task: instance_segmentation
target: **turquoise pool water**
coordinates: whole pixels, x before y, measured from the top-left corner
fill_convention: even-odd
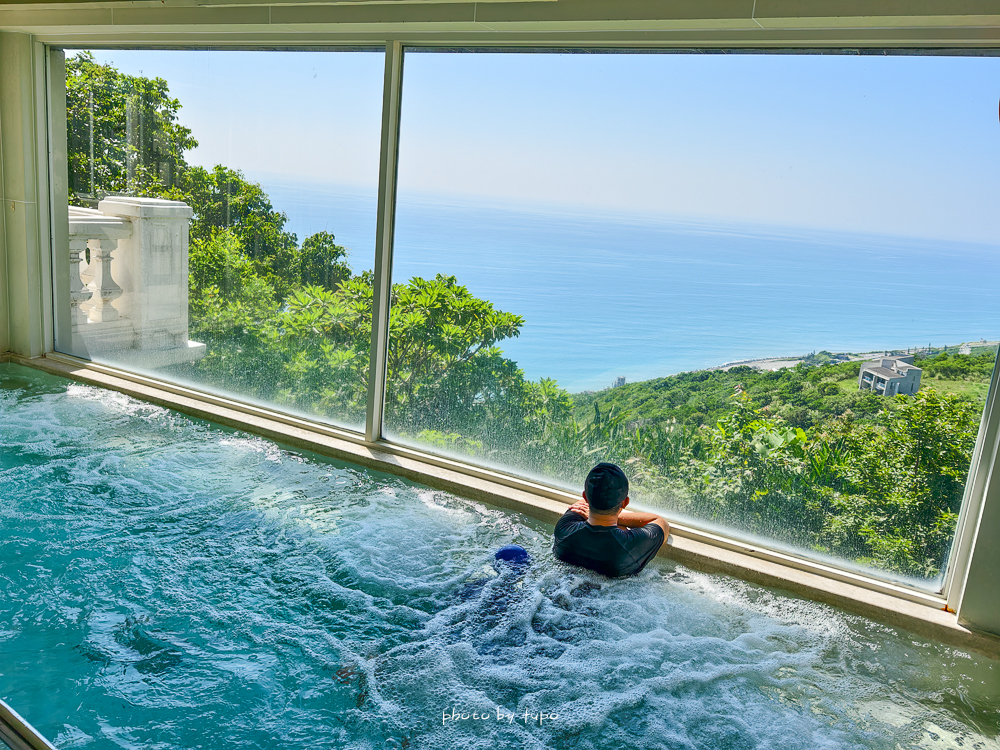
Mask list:
[[[999,748],[1000,664],[810,602],[658,560],[635,579],[613,581],[554,562],[549,552],[551,526],[390,477],[306,455],[100,389],[73,384],[25,368],[0,364],[0,696],[61,748],[568,748],[649,748],[733,750],[776,748]],[[509,541],[529,547],[535,562],[523,581],[486,573],[492,550]]]

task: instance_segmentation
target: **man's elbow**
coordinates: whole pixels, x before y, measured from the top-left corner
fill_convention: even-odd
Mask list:
[[[652,523],[653,523],[660,527],[663,531],[665,540],[669,536],[670,532],[670,524],[666,520],[661,517],[657,516]]]

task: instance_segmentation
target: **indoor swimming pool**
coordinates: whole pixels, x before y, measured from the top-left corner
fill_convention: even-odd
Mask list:
[[[672,750],[1000,748],[1000,662],[922,639],[844,612],[719,575],[702,574],[658,557],[635,579],[613,580],[554,561],[550,525],[382,474],[292,450],[106,390],[73,383],[17,365],[0,365],[0,696],[59,748],[490,748],[668,748]],[[534,560],[524,577],[490,567],[493,550],[507,542],[526,546]]]

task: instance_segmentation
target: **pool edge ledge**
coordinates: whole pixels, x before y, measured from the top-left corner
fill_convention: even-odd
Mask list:
[[[836,580],[689,539],[673,540],[672,549],[664,556],[703,572],[720,573],[760,585],[781,590],[795,596],[830,605],[886,625],[903,629],[916,636],[933,639],[948,645],[974,651],[995,660],[1000,659],[1000,637],[971,629],[958,622],[957,615],[942,608],[935,608]]]
[[[1,353],[0,363],[12,362],[80,382],[113,390],[187,415],[256,434],[276,442],[398,476],[553,524],[573,499],[568,492],[565,499],[544,496],[428,462],[415,455],[381,450],[379,445],[344,439],[338,436],[235,409],[57,358],[27,358],[11,353]],[[719,573],[825,604],[956,647],[971,650],[993,659],[1000,659],[1000,636],[973,630],[959,623],[956,614],[923,602],[914,601],[688,537],[672,534],[659,555],[706,573]]]

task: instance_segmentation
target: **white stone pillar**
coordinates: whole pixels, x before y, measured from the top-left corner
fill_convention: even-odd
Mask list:
[[[92,303],[88,311],[88,319],[95,323],[110,322],[119,319],[119,313],[112,303],[123,295],[123,290],[115,281],[112,274],[112,255],[119,241],[112,239],[95,239],[88,242],[91,252],[91,262],[87,269],[93,269],[93,279],[88,286],[93,294]]]
[[[72,336],[83,335],[87,341],[77,341],[72,351],[85,352],[88,356],[113,350],[129,349],[133,344],[132,326],[121,319],[118,299],[123,295],[116,275],[119,269],[112,259],[112,252],[119,241],[132,235],[132,224],[117,217],[107,217],[95,210],[71,207],[69,213],[68,235],[70,255],[70,319]],[[90,260],[84,269],[83,254],[89,248]],[[85,294],[76,288],[77,284],[85,289]]]
[[[85,325],[88,318],[85,310],[81,309],[81,305],[91,299],[92,293],[85,285],[81,277],[81,263],[89,241],[84,238],[72,238],[69,243],[69,291],[71,311],[70,320],[72,326]]]
[[[125,292],[115,305],[130,321],[135,333],[135,347],[147,368],[195,360],[205,355],[205,345],[188,341],[188,261],[189,223],[194,211],[183,202],[151,198],[110,196],[99,203],[98,209],[102,214],[130,221],[133,229],[130,237],[119,241],[112,270]]]

